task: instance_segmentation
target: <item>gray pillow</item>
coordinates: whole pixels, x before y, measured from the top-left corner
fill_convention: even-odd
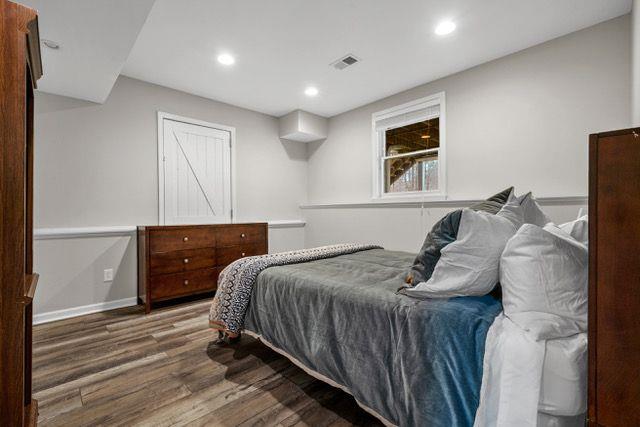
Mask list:
[[[434,225],[432,229],[427,235],[423,244],[405,280],[405,282],[411,285],[415,285],[422,282],[426,282],[431,276],[436,265],[441,255],[441,250],[450,243],[456,240],[461,216],[462,208],[449,213]],[[474,204],[469,208],[477,211],[484,211],[495,215],[507,201],[514,189],[511,187],[500,192],[481,202]]]

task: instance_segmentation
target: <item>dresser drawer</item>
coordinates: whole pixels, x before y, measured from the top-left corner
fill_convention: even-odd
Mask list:
[[[225,266],[238,259],[249,256],[262,255],[266,253],[263,243],[249,243],[244,245],[230,246],[221,248],[216,251],[216,264],[219,266]]]
[[[153,299],[160,299],[216,290],[217,285],[217,281],[220,269],[214,268],[210,268],[201,270],[175,274],[170,274],[152,277],[150,280],[150,294]]]
[[[217,247],[226,246],[230,246],[241,245],[246,243],[263,242],[266,238],[266,228],[262,225],[231,225],[224,228],[220,228],[217,232]]]
[[[195,249],[170,252],[164,252],[151,254],[149,260],[149,268],[151,276],[160,274],[175,273],[214,267],[216,264],[216,250],[213,248],[207,248],[203,249]]]
[[[184,228],[180,228],[172,229],[154,230],[150,232],[150,251],[153,253],[166,252],[189,249],[216,247],[216,230],[212,227],[202,227]]]

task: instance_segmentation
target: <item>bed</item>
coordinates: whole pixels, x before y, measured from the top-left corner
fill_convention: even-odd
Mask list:
[[[455,298],[447,300],[417,300],[397,293],[415,256],[409,253],[372,249],[309,262],[267,268],[257,276],[245,318],[245,330],[288,357],[312,374],[351,393],[361,406],[388,424],[402,425],[457,426],[472,425],[478,404],[481,384],[484,349],[487,332],[502,308],[500,302],[492,296]]]
[[[219,332],[219,341],[237,339],[243,329],[317,377],[352,394],[360,405],[388,425],[496,427],[500,426],[563,427],[583,425],[586,406],[586,326],[588,229],[586,216],[557,226],[546,216],[530,192],[517,197],[512,186],[476,205],[446,214],[427,235],[418,255],[385,250],[378,246],[346,243],[240,259],[222,270],[209,317],[210,326]],[[494,294],[499,281],[502,294],[499,300]]]

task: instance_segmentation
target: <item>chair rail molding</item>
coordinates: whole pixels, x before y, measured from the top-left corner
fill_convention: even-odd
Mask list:
[[[106,237],[127,236],[134,236],[138,226],[130,226],[106,226],[84,227],[77,227],[39,228],[34,230],[34,240],[40,240],[66,239],[81,238]],[[275,220],[271,221],[267,221],[270,229],[289,228],[300,228],[305,227],[306,223],[304,220]]]
[[[391,201],[372,201],[349,203],[345,202],[329,203],[313,203],[300,205],[300,209],[310,210],[311,209],[348,209],[371,208],[399,208],[422,207],[460,207],[469,206],[484,199],[468,199],[466,200],[440,200],[410,201],[395,202]],[[562,197],[536,197],[536,201],[545,206],[580,205],[586,205],[588,202],[588,196],[566,196]]]
[[[45,240],[67,238],[67,239],[87,237],[101,237],[124,236],[134,235],[137,229],[136,226],[98,226],[94,227],[72,227],[68,228],[64,227],[54,228],[39,228],[34,230],[34,240]]]

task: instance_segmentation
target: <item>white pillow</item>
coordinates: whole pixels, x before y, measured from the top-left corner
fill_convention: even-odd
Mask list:
[[[524,224],[534,224],[543,227],[552,221],[544,212],[534,197],[531,191],[517,198],[523,208],[524,220]]]
[[[548,339],[566,337],[587,330],[587,298],[588,264],[587,248],[553,224],[548,224],[544,229],[532,224],[524,224],[508,242],[500,260],[500,282],[502,286],[502,301],[505,315],[522,328],[530,332],[535,339]]]
[[[588,246],[588,236],[589,232],[588,221],[588,215],[584,215],[577,218],[576,220],[565,223],[559,226],[565,232],[570,235],[576,240],[586,246]]]
[[[428,281],[422,282],[411,288],[407,288],[402,292],[415,297],[445,298],[458,296],[477,295],[484,295],[490,292],[498,282],[499,274],[499,260],[506,243],[516,232],[523,220],[523,214],[522,209],[514,196],[510,196],[509,200],[497,214],[493,215],[486,212],[463,209],[456,241],[443,248],[432,275]]]

